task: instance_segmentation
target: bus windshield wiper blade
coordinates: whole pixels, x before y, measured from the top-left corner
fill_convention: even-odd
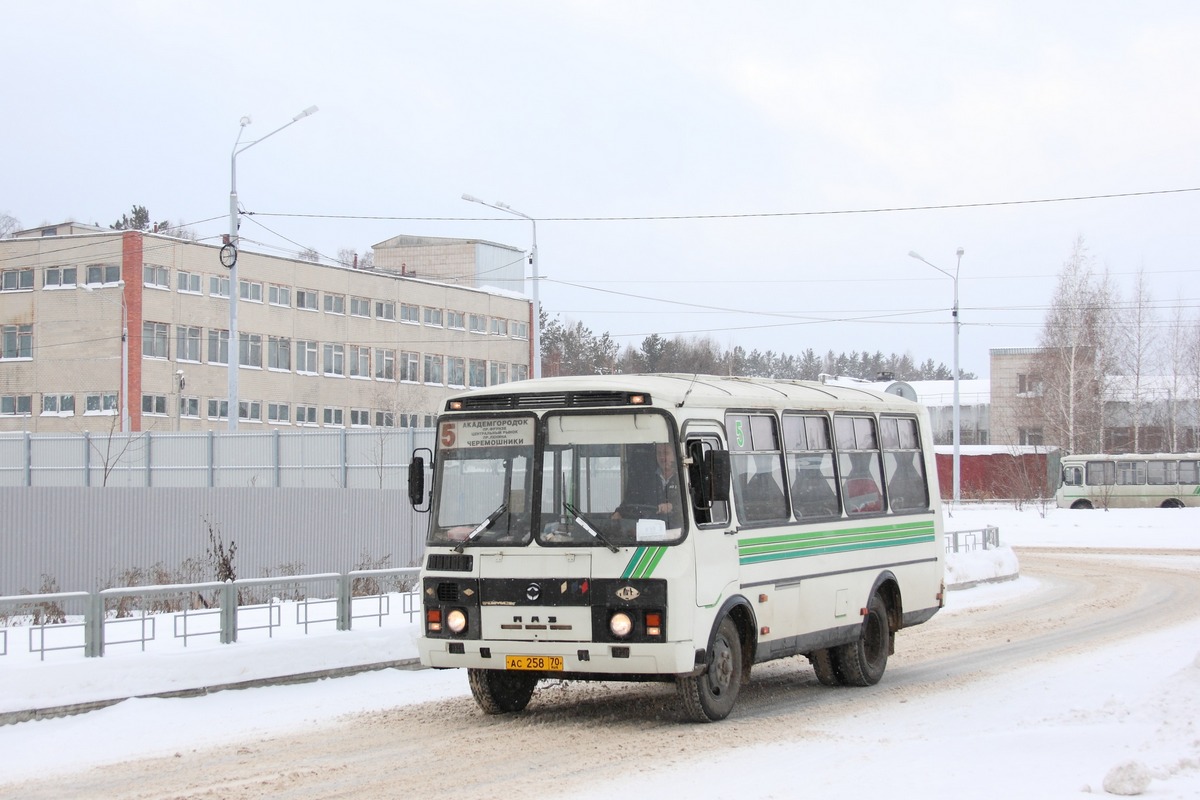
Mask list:
[[[566,511],[571,515],[584,531],[605,545],[614,553],[619,552],[619,548],[614,545],[598,530],[589,523],[580,511],[576,508],[568,501],[564,501],[563,506]]]
[[[501,515],[507,511],[507,503],[503,503],[484,520],[477,525],[467,536],[467,537],[454,548],[455,552],[461,553],[466,544],[488,530],[494,525]]]

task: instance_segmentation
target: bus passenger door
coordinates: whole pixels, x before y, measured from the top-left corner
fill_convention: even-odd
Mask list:
[[[696,585],[696,602],[699,607],[715,606],[736,590],[739,574],[737,541],[731,519],[728,500],[702,501],[698,487],[700,464],[696,461],[712,450],[725,450],[720,425],[714,424],[688,425],[685,432],[685,454],[691,462],[688,466],[688,497],[693,523],[690,535],[695,561]]]

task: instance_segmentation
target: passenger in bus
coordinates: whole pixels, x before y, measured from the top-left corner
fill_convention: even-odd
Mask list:
[[[625,501],[613,512],[612,519],[658,518],[664,521],[668,529],[681,528],[683,514],[674,447],[669,443],[655,443],[656,468],[653,475],[638,475],[636,469],[632,470],[627,484],[628,492]]]
[[[848,453],[851,467],[844,479],[844,493],[847,513],[852,514],[878,513],[884,511],[882,494],[879,484],[871,470],[871,460],[875,454],[867,453]]]
[[[796,470],[797,477],[792,487],[792,498],[798,518],[814,518],[835,516],[839,514],[839,507],[836,492],[830,481],[822,475],[819,468],[801,467]]]
[[[772,456],[753,456],[756,472],[746,483],[743,495],[745,516],[747,521],[752,522],[783,519],[787,517],[786,502],[782,488],[774,473],[774,460]]]

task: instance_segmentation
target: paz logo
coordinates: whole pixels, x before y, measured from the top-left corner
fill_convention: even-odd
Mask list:
[[[631,601],[640,596],[640,592],[632,586],[627,585],[621,587],[615,591],[615,595],[620,599],[626,601]]]
[[[536,601],[540,598],[541,592],[541,588],[539,584],[535,582],[528,584],[526,591],[526,598],[530,601]]]

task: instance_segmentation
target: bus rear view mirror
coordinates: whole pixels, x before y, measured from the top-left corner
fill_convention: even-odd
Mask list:
[[[418,511],[427,511],[428,507],[420,508],[426,501],[425,480],[426,456],[420,455],[422,451],[428,453],[430,462],[432,461],[432,452],[426,448],[419,448],[413,452],[409,465],[407,482],[408,486],[408,497],[414,509]]]

